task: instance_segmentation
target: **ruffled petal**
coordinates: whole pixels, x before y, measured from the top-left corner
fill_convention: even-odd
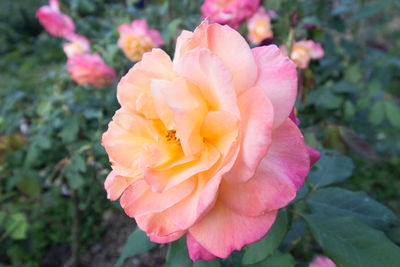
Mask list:
[[[182,237],[186,232],[187,231],[178,231],[166,236],[149,236],[150,240],[150,241],[161,244],[168,243],[175,241]]]
[[[213,54],[209,50],[202,48],[196,48],[184,54],[174,65],[174,70],[178,74],[197,86],[201,92],[204,99],[207,103],[209,110],[223,110],[239,116],[236,93],[231,72],[230,71],[220,58]]]
[[[164,212],[146,214],[146,215],[134,217],[138,226],[142,231],[146,232],[148,236],[153,237],[154,239],[158,238],[161,239],[161,238],[165,239],[172,236],[176,237],[177,233],[183,231],[181,229],[171,222],[170,217],[167,211],[162,211]]]
[[[237,94],[240,94],[254,85],[257,77],[257,68],[256,61],[248,44],[244,38],[236,31],[228,26],[222,26],[218,24],[211,24],[207,29],[208,33],[207,38],[208,44],[208,48],[220,58],[230,70],[232,74]]]
[[[193,262],[195,262],[200,259],[201,260],[209,261],[214,259],[217,257],[216,256],[212,254],[201,246],[193,237],[190,233],[187,233],[187,244],[189,255]]]
[[[256,85],[264,89],[274,108],[274,128],[276,128],[286,120],[293,108],[296,99],[297,91],[297,73],[296,68],[290,59],[283,55],[279,48],[274,45],[264,46],[255,48],[252,50],[259,70],[258,77]]]
[[[231,254],[233,250],[241,250],[243,246],[257,241],[263,237],[268,232],[275,220],[278,211],[273,211],[257,217],[245,217],[234,212],[227,207],[222,202],[217,201],[212,210],[199,222],[189,229],[189,232],[198,243],[206,250],[217,257],[226,258]]]
[[[163,211],[177,203],[186,197],[191,194],[197,182],[193,179],[189,179],[174,187],[166,191],[161,193],[153,192],[148,184],[143,180],[143,179],[133,182],[123,194],[120,201],[121,205],[125,212],[128,216],[133,217],[144,215],[150,213],[159,212]]]
[[[121,195],[130,185],[135,179],[138,179],[138,177],[130,178],[118,175],[115,171],[111,171],[108,175],[104,183],[105,188],[107,192],[107,198],[113,201],[119,198]]]
[[[266,212],[272,211],[284,207],[294,199],[298,190],[303,184],[309,170],[309,155],[301,133],[293,122],[288,118],[279,128],[273,131],[271,144],[266,157],[261,162],[254,176],[245,183],[239,184],[231,184],[225,181],[221,184],[220,193],[220,199],[230,208],[236,212],[248,216],[258,216]]]
[[[216,148],[206,144],[205,148],[201,154],[198,159],[187,162],[183,160],[183,164],[172,164],[168,166],[157,168],[152,168],[148,166],[141,166],[142,171],[144,175],[144,178],[148,184],[152,186],[152,190],[156,192],[162,192],[171,188],[197,174],[201,172],[205,171],[209,169],[217,162],[220,157],[220,154]]]
[[[274,111],[271,103],[262,88],[258,87],[253,87],[242,94],[239,99],[239,105],[241,113],[241,127],[242,133],[240,149],[238,156],[234,165],[228,173],[223,176],[225,180],[231,183],[241,183],[246,181],[253,176],[260,162],[265,155],[271,142],[271,137],[274,114]]]

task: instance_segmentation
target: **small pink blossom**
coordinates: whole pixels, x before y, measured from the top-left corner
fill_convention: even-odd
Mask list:
[[[310,263],[309,267],[336,267],[336,265],[332,260],[327,257],[323,256],[318,256]]]
[[[264,39],[271,38],[273,37],[273,33],[271,29],[271,19],[269,13],[267,13],[263,7],[260,7],[256,13],[247,21],[248,34],[248,38],[250,42],[256,45],[260,44]]]
[[[163,43],[163,39],[158,31],[153,29],[149,29],[146,21],[142,20],[134,20],[131,25],[129,24],[124,24],[119,26],[118,29],[120,36],[118,43],[118,47],[120,47],[128,58],[133,61],[137,61],[141,60],[143,54],[150,51],[154,48],[160,47]]]
[[[297,67],[301,69],[305,69],[308,68],[309,63],[311,59],[319,59],[323,57],[324,55],[324,51],[321,45],[321,44],[315,42],[311,40],[306,40],[308,41],[301,41],[294,43],[292,50],[291,57]],[[287,49],[285,46],[281,46],[281,49],[283,53],[287,55],[288,54]]]
[[[81,85],[91,85],[97,88],[102,88],[107,86],[116,79],[116,71],[111,67],[105,64],[102,58],[97,54],[77,54],[67,60],[67,71],[70,75],[71,79]]]
[[[39,8],[36,13],[36,17],[46,30],[48,32],[53,36],[58,37],[68,38],[70,36],[74,33],[75,27],[74,23],[70,17],[60,12],[59,5],[57,0],[50,0],[49,5],[45,5]]]
[[[259,0],[205,0],[205,1],[201,8],[204,17],[208,17],[211,22],[216,22],[222,24],[226,24],[236,29],[240,28],[240,23],[253,15],[257,10],[259,6]]]
[[[90,44],[87,38],[81,35],[75,34],[74,34],[69,37],[70,42],[66,43],[63,45],[63,49],[68,58],[70,58],[78,54],[85,54],[90,52]]]

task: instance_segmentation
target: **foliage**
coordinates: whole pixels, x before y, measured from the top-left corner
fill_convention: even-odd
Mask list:
[[[281,211],[271,231],[260,241],[232,254],[228,259],[193,263],[188,258],[185,237],[170,244],[165,266],[289,266],[305,264],[322,251],[340,266],[396,266],[400,260],[399,238],[400,142],[398,138],[400,126],[399,88],[400,84],[399,29],[398,15],[400,4],[391,0],[342,0],[328,1],[306,0],[299,1],[279,0],[268,0],[263,2],[267,10],[275,9],[280,17],[273,20],[274,42],[280,45],[286,41],[290,26],[290,15],[297,10],[298,18],[296,36],[321,42],[326,54],[321,60],[312,62],[309,69],[299,71],[300,91],[296,105],[307,144],[322,151],[322,158],[313,168],[305,185],[288,208]],[[62,41],[49,36],[37,22],[33,13],[47,1],[26,0],[22,2],[5,0],[0,2],[0,206],[0,262],[17,266],[39,266],[46,252],[51,245],[79,242],[78,253],[82,253],[102,235],[104,228],[101,224],[102,213],[114,206],[106,200],[103,184],[109,165],[104,149],[100,146],[101,136],[118,105],[115,97],[116,84],[101,90],[76,85],[66,74],[65,59],[61,47]],[[118,25],[129,22],[134,18],[146,19],[150,27],[160,30],[165,42],[164,50],[171,54],[177,36],[182,29],[193,29],[200,21],[200,1],[178,0],[170,1],[160,0],[146,1],[143,8],[137,0],[62,1],[61,9],[74,18],[78,34],[84,35],[91,41],[93,50],[101,55],[107,63],[116,69],[120,78],[133,65],[116,46]],[[122,264],[125,259],[156,247],[138,229],[129,238],[118,264]],[[246,30],[243,26],[240,31],[246,37]]]

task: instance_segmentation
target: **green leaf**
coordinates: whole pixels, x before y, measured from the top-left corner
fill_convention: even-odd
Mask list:
[[[18,240],[25,239],[26,237],[27,230],[28,226],[28,223],[25,214],[21,213],[14,213],[8,218],[6,220],[5,226],[7,234],[13,239]]]
[[[318,215],[303,215],[310,229],[312,234],[327,256],[333,260],[339,266],[368,267],[385,266],[389,267],[398,265],[400,261],[400,248],[390,241],[383,232],[373,229],[356,218],[350,217],[326,216],[320,214]]]
[[[295,261],[292,255],[287,253],[281,253],[280,251],[276,251],[273,255],[269,257],[264,261],[260,263],[248,266],[251,267],[292,267],[295,265]]]
[[[386,102],[385,105],[386,116],[389,121],[394,127],[399,128],[400,128],[400,108],[390,102]]]
[[[387,235],[388,235],[389,238],[394,242],[398,244],[400,244],[400,226],[396,227],[395,227],[390,230]]]
[[[385,106],[383,102],[382,101],[378,101],[373,104],[369,113],[369,120],[372,124],[377,125],[381,123],[384,118],[385,112]]]
[[[23,172],[18,172],[15,176],[17,188],[23,193],[29,196],[34,197],[40,194],[40,186],[37,178],[32,172],[26,171],[21,171]]]
[[[188,254],[188,250],[186,244],[186,239],[187,238],[183,237],[178,240],[173,242],[169,246],[168,251],[166,257],[166,262],[164,267],[173,267],[177,266],[182,267],[219,267],[220,265],[219,260],[207,261],[198,260],[195,264],[190,258]]]
[[[329,185],[335,183],[342,182],[349,178],[352,175],[354,167],[353,161],[349,158],[341,155],[337,151],[331,150],[322,151],[320,160],[315,164],[316,170],[310,173],[310,177],[312,184],[316,187],[321,187]]]
[[[319,190],[306,201],[313,213],[329,214],[335,216],[352,216],[356,217],[372,227],[382,230],[388,230],[390,227],[399,223],[398,219],[393,212],[382,204],[369,197],[365,192],[354,192],[339,188],[332,187]]]
[[[287,211],[283,209],[279,212],[275,222],[266,236],[259,241],[245,247],[243,256],[242,263],[246,265],[250,264],[254,264],[262,261],[273,254],[279,246],[283,240],[287,232],[288,220]]]
[[[67,119],[64,126],[62,131],[61,131],[60,135],[62,139],[63,143],[70,143],[76,139],[77,134],[79,130],[79,120],[78,116],[75,115]]]
[[[128,238],[126,242],[123,250],[115,266],[115,267],[119,267],[123,266],[124,261],[129,258],[136,255],[146,252],[155,248],[159,245],[151,242],[147,236],[145,232],[141,231],[138,227],[136,229]]]

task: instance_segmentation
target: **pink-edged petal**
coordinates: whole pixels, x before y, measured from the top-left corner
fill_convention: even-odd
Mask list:
[[[222,60],[217,56],[213,54],[208,50],[204,48],[196,48],[183,55],[180,59],[175,62],[174,67],[175,72],[197,86],[201,91],[204,98],[207,102],[209,109],[214,110],[223,110],[239,116],[235,86],[233,82],[232,74]]]
[[[207,27],[208,48],[220,58],[230,70],[233,76],[236,92],[239,94],[243,92],[254,85],[257,77],[257,68],[256,61],[248,44],[244,38],[236,31],[228,26],[222,26],[218,24],[212,24]]]
[[[176,237],[175,233],[182,232],[182,229],[173,224],[167,211],[162,211],[164,212],[146,214],[146,215],[134,217],[139,228],[143,231],[149,236],[161,238],[166,237],[173,235]]]
[[[225,180],[231,183],[241,183],[246,181],[253,176],[260,162],[267,152],[267,150],[271,142],[271,137],[274,114],[274,111],[271,103],[262,88],[258,87],[253,87],[244,92],[239,99],[239,105],[242,117],[242,123],[241,128],[242,132],[241,147],[238,156],[234,165],[228,173],[223,176]]]
[[[152,168],[148,166],[141,166],[142,171],[144,175],[144,178],[148,184],[152,186],[152,190],[156,192],[162,192],[171,188],[197,174],[201,172],[205,171],[209,169],[217,162],[220,157],[220,154],[217,149],[209,145],[207,145],[204,150],[201,154],[198,159],[187,162],[180,164],[172,164],[171,166],[167,166],[163,168]]]
[[[131,183],[136,179],[134,178],[130,178],[118,175],[115,171],[111,171],[108,175],[104,183],[105,188],[107,192],[107,198],[113,201],[119,198],[126,188],[128,188]]]
[[[273,211],[257,217],[249,217],[243,216],[232,211],[221,202],[217,201],[212,210],[203,217],[202,220],[189,229],[190,233],[197,242],[206,250],[216,256],[222,258],[226,258],[231,254],[233,250],[241,250],[243,246],[257,241],[263,237],[269,230],[276,219],[277,211]]]
[[[161,193],[153,192],[148,184],[142,179],[134,182],[126,189],[122,196],[120,201],[121,205],[125,212],[128,216],[133,217],[144,215],[150,213],[159,212],[163,211],[172,206],[186,197],[191,194],[197,182],[193,179],[189,179],[174,187],[166,191]]]
[[[309,170],[309,155],[301,133],[293,122],[289,119],[278,128],[274,130],[272,134],[272,141],[267,154],[260,164],[254,176],[245,183],[239,184],[232,184],[223,180],[220,189],[220,198],[228,207],[241,214],[249,216],[257,216],[270,211],[284,207],[294,199],[298,190],[303,184]]]
[[[297,91],[297,73],[296,68],[293,63],[288,57],[284,56],[278,47],[274,45],[264,46],[255,48],[252,50],[257,63],[258,69],[259,71],[256,85],[264,89],[274,108],[274,128],[277,127],[286,120],[293,108],[296,99]]]
[[[168,243],[175,241],[182,237],[186,232],[187,231],[178,231],[180,232],[175,232],[169,235],[165,236],[149,236],[150,240],[150,241],[161,244]]]
[[[300,121],[295,114],[294,109],[294,107],[289,115],[289,118],[298,126],[300,123]]]
[[[321,155],[319,151],[315,150],[312,148],[308,146],[307,145],[307,149],[310,157],[310,167],[312,166],[320,159]]]
[[[214,259],[217,257],[216,256],[212,254],[201,246],[193,237],[190,233],[187,233],[187,244],[189,255],[193,262],[195,262],[200,259],[201,260],[209,261]]]

